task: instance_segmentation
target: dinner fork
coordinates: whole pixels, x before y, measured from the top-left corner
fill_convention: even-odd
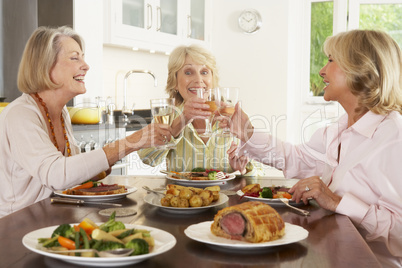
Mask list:
[[[300,209],[289,204],[289,200],[286,198],[277,198],[281,201],[287,206],[301,213],[305,216],[309,216],[310,213],[308,213],[310,212],[302,209]]]

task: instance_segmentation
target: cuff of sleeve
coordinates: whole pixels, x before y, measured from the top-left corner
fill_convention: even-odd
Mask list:
[[[337,213],[342,214],[348,216],[351,220],[357,224],[360,224],[363,219],[367,213],[369,209],[369,205],[368,205],[357,198],[353,195],[348,193],[346,193],[342,198],[335,211]]]
[[[237,149],[237,153],[239,156],[248,154],[248,149],[251,148],[262,148],[266,146],[270,143],[270,137],[268,133],[264,132],[260,132],[254,131],[254,132],[250,139],[245,143],[241,141],[239,148]]]

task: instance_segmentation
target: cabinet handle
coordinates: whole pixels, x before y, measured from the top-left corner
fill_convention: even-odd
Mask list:
[[[147,26],[147,30],[151,29],[152,25],[153,18],[152,17],[153,13],[152,12],[152,6],[149,4],[147,4],[147,9],[148,13],[147,11],[148,15],[147,17],[148,21]]]
[[[162,17],[161,10],[160,6],[157,6],[157,27],[156,31],[159,31],[157,32],[161,31],[161,25]]]
[[[188,15],[187,18],[187,25],[188,29],[187,33],[187,37],[190,38],[192,33],[191,26],[191,15]]]

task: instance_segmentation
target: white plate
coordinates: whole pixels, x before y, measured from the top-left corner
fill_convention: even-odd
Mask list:
[[[186,186],[201,187],[207,187],[213,185],[223,185],[227,183],[227,182],[236,178],[236,175],[234,174],[230,174],[229,173],[228,178],[217,180],[192,180],[180,179],[174,178],[168,175],[166,177],[167,179],[175,181],[177,184]]]
[[[229,200],[228,196],[220,192],[220,196],[218,200],[212,203],[208,206],[200,207],[190,207],[186,208],[172,207],[166,207],[161,205],[160,201],[163,196],[162,195],[150,193],[151,194],[147,194],[144,198],[144,201],[149,204],[157,207],[164,211],[172,213],[185,214],[197,213],[202,212],[211,208],[214,207],[221,205],[225,203]]]
[[[285,222],[285,235],[279,239],[273,241],[258,243],[251,243],[243,241],[233,240],[228,239],[221,237],[215,236],[211,231],[211,225],[214,221],[207,221],[192,225],[185,229],[184,233],[191,239],[214,246],[232,250],[245,251],[249,250],[254,251],[258,249],[265,249],[270,247],[284,245],[294,243],[302,240],[308,237],[308,231],[301,227],[297,225],[290,224]]]
[[[264,198],[257,197],[245,196],[243,197],[244,193],[240,190],[239,190],[235,193],[238,195],[243,198],[248,199],[250,201],[259,201],[268,204],[272,206],[287,206],[283,202],[278,199]],[[305,204],[302,202],[296,203],[295,201],[289,200],[289,204],[293,206],[301,206]]]
[[[88,257],[68,256],[59,254],[51,253],[44,251],[42,246],[38,242],[38,238],[43,238],[50,237],[53,232],[58,226],[47,227],[33,231],[25,235],[22,240],[23,245],[30,250],[39,254],[53,258],[62,260],[66,262],[89,266],[104,266],[102,267],[120,266],[137,263],[166,252],[175,246],[176,240],[174,236],[169,233],[162,230],[146,226],[125,224],[127,228],[133,229],[131,228],[145,229],[150,231],[151,235],[154,239],[155,245],[151,252],[147,254],[134,256],[105,258],[101,257]]]
[[[128,194],[134,193],[138,189],[135,187],[125,186],[127,190],[128,191],[124,193],[105,195],[73,195],[63,194],[63,191],[54,191],[54,194],[59,196],[84,200],[88,202],[111,201],[125,198]]]

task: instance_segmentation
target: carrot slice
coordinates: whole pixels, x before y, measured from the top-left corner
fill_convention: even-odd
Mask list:
[[[73,188],[71,189],[74,190],[85,189],[92,188],[94,185],[93,181],[89,181],[85,183],[80,185]]]
[[[58,239],[58,243],[59,241],[60,245],[68,249],[73,250],[71,249],[76,249],[75,245],[75,241],[72,240],[62,236],[59,236]]]

